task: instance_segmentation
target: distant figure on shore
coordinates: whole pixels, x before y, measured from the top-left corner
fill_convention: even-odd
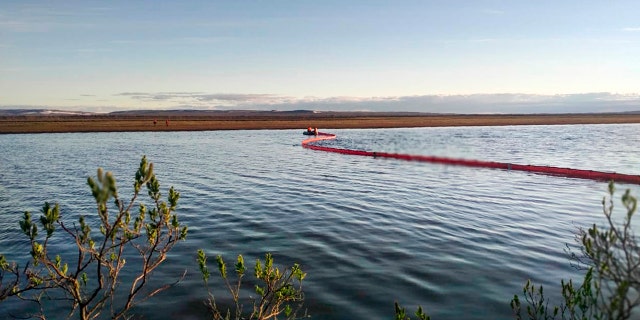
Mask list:
[[[165,122],[167,127],[169,126],[169,121],[168,118]]]
[[[153,122],[154,126],[158,125],[157,124],[157,119],[154,119]]]

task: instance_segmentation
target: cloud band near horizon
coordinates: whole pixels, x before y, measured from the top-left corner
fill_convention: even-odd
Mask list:
[[[605,92],[547,95],[512,93],[490,94],[392,96],[382,97],[305,97],[301,98],[281,95],[260,93],[256,94],[215,93],[193,92],[123,92],[112,95],[116,97],[130,99],[137,107],[131,108],[106,105],[100,106],[85,106],[79,105],[71,107],[51,106],[0,106],[1,109],[18,108],[35,108],[98,112],[120,111],[135,109],[157,110],[178,109],[205,110],[279,110],[283,111],[296,110],[341,111],[386,111],[436,113],[460,113],[475,114],[498,113],[579,113],[640,111],[640,94],[621,94]],[[84,94],[80,97],[95,97],[90,94]]]

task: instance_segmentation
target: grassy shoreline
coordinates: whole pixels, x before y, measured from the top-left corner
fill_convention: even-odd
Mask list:
[[[474,126],[537,125],[640,123],[640,114],[543,114],[525,115],[521,114],[509,115],[442,115],[375,113],[366,113],[360,114],[335,112],[320,114],[293,114],[272,116],[263,114],[235,115],[200,115],[162,114],[158,115],[56,116],[12,116],[0,117],[0,134],[33,133],[90,132],[182,131],[240,130],[283,129],[303,129],[309,127],[317,127],[325,131],[333,129],[424,127]]]

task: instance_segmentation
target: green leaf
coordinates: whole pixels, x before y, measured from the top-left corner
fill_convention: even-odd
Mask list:
[[[88,277],[86,273],[87,272],[83,272],[81,276],[81,279],[84,286],[86,286],[88,281]]]
[[[33,241],[37,236],[37,227],[36,225],[32,223],[31,216],[30,212],[26,211],[25,211],[23,216],[23,220],[19,222],[21,229],[25,235],[26,235]]]
[[[177,228],[179,227],[178,218],[177,220],[177,215],[172,215],[172,219],[171,224],[173,228]]]
[[[242,255],[238,255],[237,262],[235,266],[235,270],[238,275],[240,276],[244,275],[246,268],[244,264],[244,260]]]
[[[415,314],[418,318],[418,319],[423,320],[430,320],[430,318],[423,310],[421,306],[418,306],[418,308]]]
[[[172,186],[169,191],[168,201],[169,201],[171,210],[175,210],[178,200],[180,197],[180,193],[176,191],[175,190],[173,186]]]
[[[2,269],[4,271],[8,270],[9,266],[9,264],[6,259],[4,255],[0,255],[0,269]]]
[[[206,284],[210,276],[206,263],[207,257],[203,249],[198,249],[197,254],[197,259],[199,267],[200,270],[203,277],[203,280]]]
[[[395,320],[406,320],[407,318],[405,309],[401,307],[398,303],[399,302],[395,302]]]
[[[181,240],[185,240],[188,232],[188,228],[189,227],[185,226],[181,229],[179,239]]]
[[[264,289],[258,285],[255,285],[255,290],[258,295],[263,296],[264,296]]]
[[[222,278],[225,279],[227,278],[226,267],[226,265],[221,255],[217,255],[216,257],[216,261],[218,265],[218,269]]]
[[[257,259],[256,262],[254,269],[254,274],[256,278],[261,279],[262,279],[262,275],[263,271],[260,259]]]

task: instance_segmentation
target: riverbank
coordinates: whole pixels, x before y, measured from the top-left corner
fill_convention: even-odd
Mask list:
[[[230,112],[217,114],[168,112],[137,114],[76,115],[68,116],[35,115],[23,116],[8,116],[0,117],[0,134],[17,133],[97,132],[176,131],[243,130],[279,129],[301,129],[309,127],[317,127],[321,129],[370,128],[432,127],[467,126],[543,125],[584,124],[640,123],[640,114],[551,114],[529,115],[432,115],[428,114],[336,112],[316,113],[302,111],[298,112]]]

